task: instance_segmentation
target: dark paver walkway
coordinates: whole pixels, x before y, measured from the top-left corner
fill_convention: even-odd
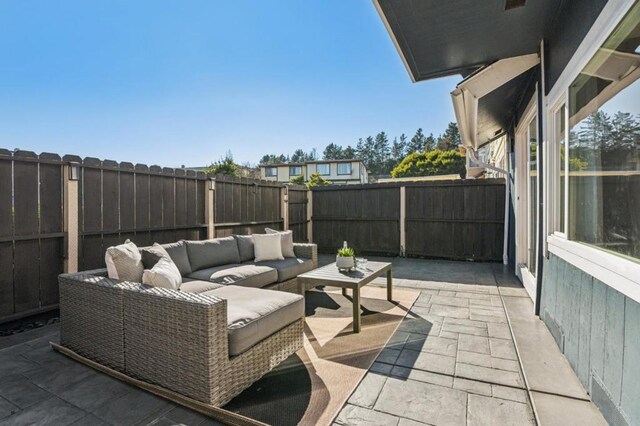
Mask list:
[[[567,419],[578,424],[605,424],[601,416],[586,394],[544,326],[533,314],[533,307],[525,291],[502,265],[410,259],[391,259],[394,265],[394,285],[420,290],[420,297],[343,409],[336,421],[339,425],[434,425],[535,424],[535,412],[543,424],[566,424]],[[107,376],[52,351],[47,343],[58,340],[58,327],[54,325],[0,339],[0,425],[42,424],[187,425],[217,425],[215,421]],[[332,256],[322,256],[321,263],[331,262]]]

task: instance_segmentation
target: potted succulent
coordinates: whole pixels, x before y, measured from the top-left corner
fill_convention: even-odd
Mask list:
[[[353,249],[345,245],[343,248],[339,249],[337,253],[336,260],[336,265],[339,270],[352,270],[355,266],[355,254]]]

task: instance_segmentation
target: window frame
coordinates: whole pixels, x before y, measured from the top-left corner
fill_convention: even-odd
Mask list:
[[[559,97],[550,109],[547,118],[549,124],[550,134],[548,139],[551,143],[553,149],[549,149],[547,182],[550,183],[548,194],[549,200],[548,204],[553,206],[552,210],[549,214],[549,218],[547,228],[550,233],[566,239],[568,235],[568,209],[567,207],[569,199],[568,193],[569,181],[569,146],[568,109],[568,90],[563,95]],[[564,179],[560,174],[561,171],[560,166],[562,161],[561,148],[562,144],[556,139],[557,113],[564,106],[565,133],[564,136],[565,156],[564,160],[565,174]],[[564,181],[565,188],[564,201],[564,215],[563,226],[560,227],[561,212],[559,203],[561,191],[559,186],[561,181]]]
[[[340,163],[337,163],[337,175],[342,176],[351,176],[353,172],[353,165],[349,162],[344,162]],[[347,165],[349,168],[349,172],[347,173],[341,173],[340,170],[340,166],[342,165]]]
[[[297,165],[299,166],[289,166],[289,176],[296,176],[294,177],[300,176],[303,174],[301,165]],[[292,169],[298,169],[301,171],[298,173],[293,173],[292,175]]]
[[[636,262],[587,244],[568,239],[569,221],[569,198],[570,188],[568,184],[569,169],[566,163],[565,224],[565,233],[558,232],[556,224],[558,203],[554,202],[556,191],[559,191],[558,179],[554,178],[559,162],[559,150],[549,150],[554,157],[552,167],[547,167],[545,173],[548,193],[553,192],[553,197],[546,210],[550,227],[546,238],[549,252],[550,252],[640,304],[640,263]],[[556,108],[565,103],[566,143],[565,160],[568,164],[570,150],[568,142],[570,131],[568,116],[570,107],[568,88],[593,57],[634,5],[637,0],[609,0],[558,79],[546,98],[547,111],[545,115],[551,124]],[[545,140],[554,140],[555,129],[548,125],[545,130],[548,136]]]
[[[331,174],[331,163],[317,163],[316,167],[316,171],[322,176],[330,176]],[[328,170],[328,173],[322,173],[319,171],[319,167],[322,166],[327,166]]]
[[[278,175],[278,171],[276,166],[268,166],[266,167],[265,168],[265,177],[277,177]],[[274,170],[274,174],[270,174],[269,172]]]

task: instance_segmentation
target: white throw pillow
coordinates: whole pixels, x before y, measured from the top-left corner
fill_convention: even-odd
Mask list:
[[[255,258],[255,262],[270,260],[282,260],[284,259],[282,251],[281,238],[280,234],[253,234]]]
[[[281,243],[282,253],[284,257],[288,258],[292,258],[296,257],[294,250],[293,234],[291,230],[285,231],[280,231],[269,228],[265,228],[266,234],[279,234],[281,237]]]
[[[159,287],[170,289],[178,289],[182,282],[182,278],[180,272],[174,262],[168,257],[161,257],[152,269],[144,270],[142,279],[142,283],[150,286]]]
[[[141,255],[138,248],[133,242],[126,240],[124,244],[107,248],[105,255],[105,261],[109,278],[116,279],[124,281],[141,282],[144,269],[142,262]]]

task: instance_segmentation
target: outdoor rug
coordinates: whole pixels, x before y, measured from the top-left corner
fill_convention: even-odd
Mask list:
[[[352,309],[351,298],[342,296],[341,290],[327,287],[306,292],[306,309],[305,344],[303,348],[227,404],[223,409],[272,425],[329,425],[362,379],[364,375],[417,298],[419,293],[412,290],[394,288],[393,303],[386,300],[386,287],[365,286],[361,290],[361,333],[355,334],[352,329]]]

